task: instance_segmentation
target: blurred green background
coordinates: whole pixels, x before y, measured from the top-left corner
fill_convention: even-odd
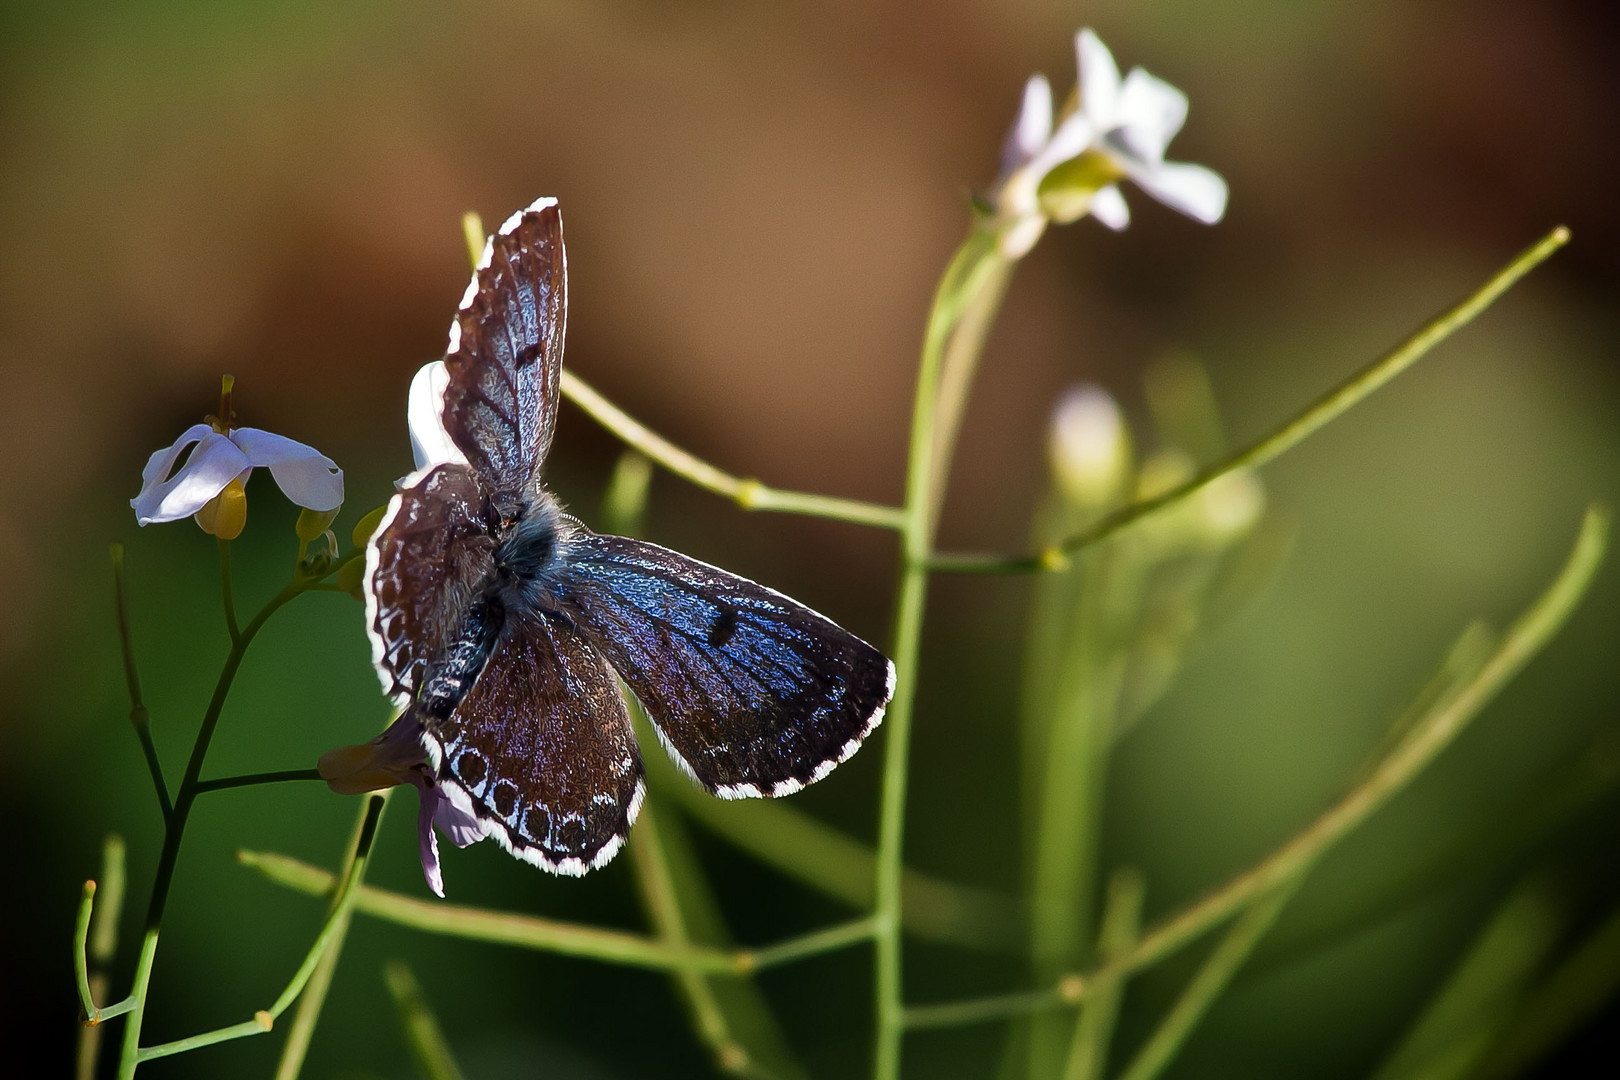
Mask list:
[[[1292,552],[1263,593],[1194,656],[1176,687],[1121,744],[1110,779],[1105,864],[1144,868],[1150,920],[1255,860],[1330,803],[1471,616],[1506,622],[1556,569],[1589,498],[1620,504],[1618,106],[1620,15],[1607,3],[1432,2],[759,3],[9,3],[0,7],[0,424],[11,466],[0,472],[0,734],[10,869],[0,1017],[13,1041],[66,1069],[76,1032],[69,945],[74,904],[108,830],[129,838],[131,867],[120,993],[159,843],[158,816],[127,714],[112,615],[107,543],[126,543],[135,645],[165,767],[177,777],[225,649],[212,540],[188,523],[137,530],[128,507],[146,455],[215,407],[219,373],[236,374],[239,419],[319,446],[347,470],[343,532],[410,467],[402,413],[410,373],[437,354],[467,274],[458,216],[471,207],[494,221],[543,193],[562,198],[571,254],[569,365],[641,420],[725,468],[783,486],[898,501],[914,359],[927,301],[1032,70],[1070,85],[1074,29],[1092,24],[1126,67],[1140,63],[1189,92],[1193,112],[1171,156],[1215,166],[1233,186],[1228,220],[1205,230],[1128,191],[1136,223],[1118,237],[1089,222],[1054,231],[1019,271],[968,414],[942,533],[948,547],[1020,549],[1043,482],[1045,417],[1063,386],[1100,380],[1139,418],[1143,365],[1175,348],[1207,362],[1233,438],[1249,439],[1398,338],[1557,222],[1575,230],[1571,247],[1411,374],[1265,472],[1272,509],[1296,529]],[[1620,895],[1616,638],[1620,577],[1607,570],[1567,631],[1432,770],[1322,865],[1173,1068],[1174,1077],[1366,1075],[1406,1028],[1516,880],[1541,874],[1560,941],[1578,939]],[[709,1069],[663,976],[425,936],[358,918],[305,1075],[360,1078],[413,1075],[380,972],[388,957],[410,961],[471,1078],[699,1076]],[[149,1037],[168,1039],[244,1018],[278,991],[317,926],[322,908],[234,865],[236,847],[271,849],[330,866],[345,844],[355,807],[314,784],[206,795],[187,835],[154,982]],[[941,581],[928,617],[907,862],[948,878],[1012,891],[1018,875],[1015,724],[1026,585],[1012,578]],[[308,767],[324,749],[366,739],[385,718],[355,602],[315,594],[275,619],[243,669],[210,758],[210,774]],[[891,537],[842,525],[745,513],[661,475],[652,487],[649,536],[788,591],[872,640],[884,640],[895,556]],[[869,953],[853,949],[762,977],[792,1046],[816,1076],[857,1075],[867,1067]],[[450,899],[642,928],[625,858],[582,881],[552,879],[485,846],[445,855]],[[850,913],[693,829],[738,940],[761,943]],[[250,609],[283,581],[295,549],[292,507],[260,476],[237,554],[240,604]],[[562,499],[593,521],[617,446],[583,414],[565,405],[550,472]],[[907,973],[914,1001],[1017,986],[1019,958],[917,947]],[[882,739],[794,804],[860,836],[871,836]],[[1003,1038],[994,1025],[908,1039],[908,1076],[992,1076]],[[269,1075],[280,1044],[275,1035],[169,1059],[142,1070],[155,1076]],[[410,796],[389,808],[371,880],[422,896]],[[1189,971],[1185,961],[1143,979],[1127,1002],[1121,1035],[1137,1039]],[[1580,1050],[1618,1058],[1612,1013],[1545,1069],[1571,1076]]]

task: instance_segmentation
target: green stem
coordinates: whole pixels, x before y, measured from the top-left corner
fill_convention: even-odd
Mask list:
[[[109,833],[104,842],[101,876],[96,890],[103,898],[88,923],[88,981],[80,974],[81,999],[87,1006],[78,1044],[75,1075],[80,1080],[93,1080],[97,1070],[102,1030],[99,1022],[128,1010],[134,1004],[130,998],[104,1009],[94,1008],[94,1002],[105,997],[109,984],[108,968],[116,955],[117,937],[126,883],[126,852],[122,836]],[[75,948],[81,954],[85,951],[84,928],[77,928]]]
[[[310,977],[302,995],[279,1060],[274,1080],[294,1080],[299,1075],[343,948],[353,912],[352,905],[339,914],[334,934]],[[347,878],[353,871],[366,835],[370,810],[369,801],[360,808],[340,876]],[[327,915],[335,913],[338,906],[335,899]],[[389,792],[384,790],[377,796],[387,800]]]
[[[915,701],[932,540],[935,463],[941,454],[936,444],[937,393],[944,349],[965,308],[976,301],[996,264],[994,241],[975,231],[955,254],[937,289],[926,328],[916,384],[910,432],[902,539],[902,561],[896,606],[893,658],[896,688],[886,715],[887,737],[881,795],[875,890],[875,1014],[874,1080],[898,1080],[905,1021],[901,967],[902,860],[911,722]]]
[[[229,637],[233,644],[240,640],[241,633],[238,623],[235,609],[231,562],[231,540],[220,538],[218,542],[220,557],[221,589],[224,615]]]
[[[1469,297],[1425,325],[1403,343],[1345,380],[1261,439],[1198,472],[1191,479],[1157,496],[1127,505],[1043,552],[1017,558],[971,554],[935,554],[930,565],[937,571],[963,573],[1028,573],[1065,565],[1065,556],[1094,544],[1148,516],[1188,498],[1228,473],[1259,467],[1280,456],[1378,390],[1480,314],[1517,281],[1569,241],[1569,230],[1561,225],[1515,258]]]
[[[128,1080],[148,1054],[138,1045],[159,931],[187,820],[196,796],[200,773],[227,696],[248,647],[269,617],[306,588],[306,582],[296,579],[267,603],[233,642],[201,724],[166,827],[146,916],[146,930],[137,964],[132,996],[135,1003],[126,1025],[118,1073],[119,1080]]]
[[[960,1026],[1006,1019],[1071,1006],[1080,1000],[1079,983],[1072,980],[1064,986],[939,1004],[908,1006],[904,1011],[904,1025],[911,1030]]]
[[[755,971],[778,966],[841,949],[869,940],[875,935],[876,923],[872,917],[865,917],[809,933],[745,953],[747,968]]]
[[[1105,1075],[1109,1048],[1124,990],[1124,977],[1096,980],[1088,989],[1074,1033],[1063,1074],[1064,1080],[1098,1080]],[[1115,872],[1111,878],[1098,941],[1099,951],[1104,960],[1123,954],[1133,945],[1139,933],[1145,883],[1139,873],[1127,868]]]
[[[147,1061],[242,1037],[267,1033],[273,1029],[274,1022],[298,997],[329,945],[339,932],[338,927],[352,905],[357,883],[368,859],[378,820],[386,800],[380,796],[372,796],[368,803],[366,819],[355,860],[343,882],[337,898],[313,944],[286,987],[270,1007],[255,1014],[254,1019],[167,1043],[141,1049],[137,1053],[138,1060]]]
[[[623,411],[569,370],[562,371],[561,393],[622,441],[635,448],[665,468],[697,486],[731,500],[744,509],[786,512],[888,529],[904,528],[902,509],[854,500],[776,489],[755,480],[734,476],[700,459],[658,435]]]
[[[741,971],[737,953],[698,946],[675,947],[644,936],[522,915],[422,900],[363,884],[355,892],[354,911],[430,933],[507,945],[656,970],[693,970],[733,973]],[[333,873],[278,854],[240,851],[237,859],[280,885],[314,896],[329,895],[335,882]]]
[[[196,794],[239,787],[293,781],[321,780],[320,773],[315,769],[297,769],[248,774],[219,778],[198,782],[194,789]]]
[[[114,543],[109,547],[114,574],[116,619],[120,642],[122,659],[131,705],[130,719],[142,748],[160,805],[160,809],[166,826],[172,818],[173,808],[154,743],[151,736],[148,710],[144,705],[129,625],[125,592],[124,553],[122,544]]]
[[[1171,1009],[1133,1059],[1122,1075],[1121,1080],[1151,1080],[1168,1065],[1204,1014],[1230,982],[1265,932],[1271,927],[1299,885],[1299,878],[1284,883],[1271,893],[1258,899],[1234,924],[1195,975]]]
[[[779,800],[719,801],[676,773],[666,759],[655,755],[646,760],[657,790],[678,800],[686,814],[766,864],[856,908],[869,909],[874,901],[876,858],[873,848]],[[902,928],[920,938],[975,948],[1005,951],[1022,948],[1024,939],[1018,902],[1004,894],[948,882],[909,868],[902,868]]]
[[[1035,1011],[1064,999],[1064,990],[1074,988],[1071,1000],[1078,1001],[1100,980],[1117,978],[1156,963],[1233,915],[1302,876],[1321,856],[1415,778],[1433,760],[1560,629],[1588,589],[1606,551],[1609,519],[1606,511],[1589,506],[1570,556],[1553,582],[1505,634],[1495,650],[1467,683],[1444,697],[1412,726],[1410,733],[1344,798],[1261,862],[1150,930],[1129,951],[1081,976],[1067,975],[1052,988],[987,1000],[1004,1003],[1002,1010],[983,1012],[985,1018]],[[923,1016],[955,1016],[948,1010],[965,1008],[970,1019],[980,1018],[980,1002],[929,1006]],[[1020,997],[1032,1003],[1020,1009]]]
[[[438,1022],[426,1000],[419,983],[403,960],[391,960],[384,966],[384,980],[399,1013],[413,1057],[427,1080],[464,1080],[464,1076],[456,1062]]]

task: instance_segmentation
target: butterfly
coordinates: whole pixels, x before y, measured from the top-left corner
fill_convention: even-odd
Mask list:
[[[744,578],[642,540],[595,533],[563,510],[542,480],[556,421],[567,309],[566,261],[558,203],[546,197],[512,216],[488,240],[450,329],[440,412],[447,453],[403,480],[367,546],[364,585],[367,628],[383,687],[404,711],[394,729],[419,732],[433,789],[469,823],[458,843],[488,833],[517,858],[558,874],[581,875],[608,862],[622,845],[645,795],[644,770],[619,680],[635,695],[677,766],[721,798],[783,796],[820,779],[853,754],[880,721],[894,689],[894,668],[881,652],[799,602]]]

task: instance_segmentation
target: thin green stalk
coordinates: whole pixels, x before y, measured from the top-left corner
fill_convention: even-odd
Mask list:
[[[430,933],[501,944],[656,970],[692,970],[731,973],[742,971],[737,952],[697,946],[675,947],[645,936],[529,916],[418,899],[363,884],[355,891],[354,911]],[[312,896],[329,896],[335,881],[333,873],[278,854],[240,851],[237,860],[281,885]]]
[[[202,721],[165,830],[165,834],[149,902],[141,951],[138,957],[132,993],[134,1005],[126,1025],[118,1073],[119,1080],[130,1080],[143,1056],[139,1040],[159,932],[188,816],[197,794],[197,786],[206,755],[226,699],[247,649],[261,628],[279,608],[305,590],[306,582],[297,578],[267,603],[233,642]]]
[[[355,860],[339,891],[338,898],[306,956],[283,991],[269,1008],[256,1013],[252,1020],[136,1051],[137,1061],[147,1061],[242,1037],[267,1033],[273,1029],[274,1022],[297,998],[338,931],[338,925],[353,903],[357,883],[369,856],[376,828],[385,800],[378,795],[368,801],[367,818]]]
[[[346,938],[353,914],[352,905],[339,913],[335,897],[327,916],[337,913],[337,921],[333,935],[316,966],[302,995],[279,1060],[274,1080],[295,1080],[300,1072],[328,993]],[[339,876],[346,879],[355,872],[355,865],[367,835],[367,822],[370,816],[370,800],[360,806],[353,832]],[[391,792],[383,791],[374,796],[386,800]],[[363,868],[356,882],[363,880]]]
[[[109,985],[108,968],[115,957],[118,931],[126,885],[126,852],[122,836],[110,833],[104,841],[102,867],[98,886],[93,890],[87,881],[87,893],[99,892],[102,898],[88,922],[88,943],[89,975],[87,984],[81,977],[80,989],[82,1002],[87,1006],[78,1044],[75,1075],[80,1080],[92,1080],[96,1072],[101,1039],[101,1021],[127,1010],[133,1003],[128,999],[106,1009],[95,1008],[94,1002],[105,998]],[[81,930],[75,937],[76,955],[83,955],[86,946]]]
[[[1063,1073],[1064,1080],[1098,1080],[1105,1075],[1109,1048],[1124,991],[1124,976],[1095,980],[1087,990]],[[1114,873],[1111,877],[1099,935],[1098,950],[1103,960],[1122,955],[1134,944],[1139,933],[1145,888],[1142,876],[1135,869],[1125,868]]]
[[[407,965],[401,960],[391,960],[384,967],[384,981],[397,1008],[413,1057],[427,1080],[464,1080],[464,1075],[457,1064],[436,1018],[427,1002],[420,985]]]
[[[898,508],[854,500],[772,488],[754,479],[736,477],[700,459],[657,434],[624,412],[566,368],[561,374],[561,393],[622,441],[635,448],[660,465],[697,486],[731,500],[743,509],[793,513],[888,529],[903,528],[903,512]]]
[[[1300,878],[1283,883],[1271,893],[1258,899],[1240,916],[1195,975],[1171,1009],[1133,1059],[1122,1075],[1120,1080],[1152,1080],[1168,1065],[1207,1010],[1225,989],[1266,931],[1271,927],[1297,888]]]
[[[744,954],[748,970],[755,971],[783,965],[841,949],[870,940],[875,933],[876,923],[871,917],[863,917],[849,922],[806,934],[772,945],[749,951]]]
[[[224,615],[230,641],[234,644],[241,636],[235,609],[231,562],[231,540],[220,538],[218,542],[220,558],[221,588]]]
[[[1442,752],[1565,623],[1589,587],[1607,548],[1609,520],[1606,510],[1589,506],[1571,554],[1552,583],[1506,632],[1493,652],[1466,684],[1441,699],[1413,725],[1408,735],[1358,784],[1335,805],[1260,862],[1150,930],[1130,950],[1082,975],[1068,975],[1052,988],[1033,992],[1033,1001],[1046,1001],[1072,985],[1076,1002],[1101,979],[1118,977],[1154,964],[1257,901],[1303,875],[1338,841],[1357,827],[1409,783]],[[958,1006],[931,1006],[935,1013]]]
[[[1058,987],[946,1003],[908,1006],[904,1011],[903,1023],[910,1030],[961,1026],[994,1021],[1072,1006],[1081,999],[1081,986],[1078,980],[1071,980]]]
[[[124,550],[121,544],[114,543],[109,547],[113,567],[115,610],[123,664],[131,705],[130,719],[139,740],[155,788],[166,827],[172,817],[173,807],[150,731],[149,714],[143,701],[137,665],[134,655],[127,611],[124,568]]]
[[[1552,584],[1504,635],[1500,644],[1471,680],[1414,725],[1412,731],[1368,777],[1319,818],[1266,859],[1147,933],[1130,953],[1102,969],[1135,970],[1156,962],[1259,897],[1298,875],[1405,786],[1432,761],[1558,631],[1584,595],[1606,551],[1609,521],[1607,511],[1594,506],[1587,510],[1570,556]]]
[[[73,947],[73,961],[82,1010],[87,1023],[99,1022],[100,1016],[91,991],[88,968],[87,944],[93,911],[94,898],[98,884],[93,880],[87,880],[84,884],[75,924]]]
[[[766,864],[856,908],[867,909],[874,903],[876,856],[871,847],[779,800],[728,801],[715,799],[679,775],[665,758],[650,754],[646,764],[656,789],[678,800],[684,813]],[[923,939],[1003,952],[1023,947],[1024,939],[1018,902],[1002,893],[948,882],[906,867],[902,872],[902,928]]]
[[[1425,325],[1403,343],[1339,384],[1261,439],[1196,473],[1192,478],[1162,494],[1126,506],[1042,552],[1022,557],[938,553],[929,564],[937,571],[963,573],[1025,573],[1065,566],[1065,556],[1103,540],[1141,519],[1186,499],[1221,477],[1239,470],[1256,468],[1275,459],[1378,390],[1480,314],[1517,281],[1569,241],[1569,230],[1561,225],[1519,255],[1470,296]]]
[[[962,421],[983,350],[1009,285],[1016,263],[1003,258],[997,248],[989,255],[985,279],[973,302],[965,308],[944,350],[937,394],[937,416],[934,444],[934,493],[931,517],[937,526]]]
[[[294,781],[321,780],[317,769],[297,769],[248,774],[219,778],[198,782],[193,790],[198,794],[240,787]]]
[[[902,861],[911,720],[914,708],[932,541],[938,388],[943,352],[965,308],[978,299],[994,265],[994,243],[976,231],[958,250],[937,289],[925,332],[911,419],[902,540],[902,561],[896,606],[893,659],[896,674],[894,694],[886,715],[887,740],[881,793],[875,898],[875,1015],[874,1080],[898,1080],[905,1023],[901,966]]]
[[[698,939],[689,925],[681,891],[661,829],[664,824],[657,801],[649,794],[630,840],[632,859],[644,905],[661,940],[678,948],[691,947]],[[770,1075],[759,1067],[756,1054],[751,1052],[722,995],[721,977],[688,969],[670,972],[678,993],[686,1004],[695,1033],[711,1055],[719,1071],[734,1075]]]

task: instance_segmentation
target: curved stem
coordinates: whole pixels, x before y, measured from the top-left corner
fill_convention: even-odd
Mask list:
[[[259,1011],[252,1020],[151,1047],[137,1050],[137,1061],[146,1061],[241,1037],[266,1033],[272,1030],[274,1022],[292,1003],[303,989],[352,906],[357,882],[368,859],[378,820],[386,800],[380,796],[372,796],[369,802],[362,838],[349,872],[344,879],[337,898],[311,948],[283,991],[268,1009]]]
[[[901,529],[904,524],[903,512],[900,508],[828,496],[771,488],[754,479],[739,478],[700,459],[657,434],[623,411],[569,370],[561,372],[561,393],[620,439],[670,471],[696,485],[731,500],[744,509],[787,512],[888,529]]]
[[[241,633],[238,623],[235,609],[231,562],[231,541],[221,538],[218,542],[220,556],[221,590],[224,615],[229,636],[233,644],[240,640]]]
[[[202,721],[167,824],[149,902],[141,952],[138,958],[131,997],[134,1003],[125,1031],[118,1073],[119,1080],[132,1078],[139,1062],[146,1057],[138,1044],[159,932],[187,820],[198,791],[200,773],[227,696],[248,647],[270,617],[307,587],[306,582],[296,579],[270,600],[233,641]]]
[[[172,804],[150,730],[149,713],[143,702],[139,676],[130,632],[125,593],[124,552],[121,544],[114,543],[110,547],[110,555],[113,566],[115,610],[123,664],[131,706],[130,719],[142,748],[160,805],[166,827],[172,815]]]
[[[1469,297],[1425,325],[1403,343],[1348,378],[1261,439],[1198,472],[1187,481],[1155,497],[1129,504],[1042,552],[1020,557],[955,554],[936,554],[929,565],[936,571],[962,573],[1025,573],[1066,567],[1066,556],[1109,537],[1137,521],[1188,498],[1229,473],[1264,465],[1287,451],[1388,383],[1491,305],[1505,291],[1570,240],[1569,229],[1560,225],[1509,263]]]
[[[198,794],[238,787],[292,781],[321,780],[320,773],[315,769],[300,769],[248,774],[200,781],[195,785],[194,792]]]

